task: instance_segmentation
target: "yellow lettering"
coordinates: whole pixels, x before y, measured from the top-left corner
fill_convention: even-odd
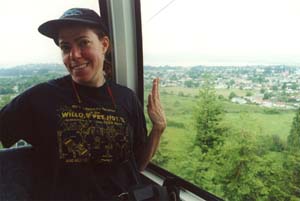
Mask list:
[[[79,117],[82,118],[84,118],[84,114],[83,113],[79,113]]]
[[[61,114],[63,118],[66,118],[70,116],[70,112],[62,112]]]
[[[91,113],[86,113],[85,116],[89,119],[91,117]]]

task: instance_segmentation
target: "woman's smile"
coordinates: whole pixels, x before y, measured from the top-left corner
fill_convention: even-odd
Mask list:
[[[87,61],[86,63],[80,64],[78,64],[72,65],[70,69],[75,72],[79,72],[87,68],[89,64]]]

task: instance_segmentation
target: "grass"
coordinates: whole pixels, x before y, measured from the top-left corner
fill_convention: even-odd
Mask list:
[[[195,96],[199,94],[199,89],[193,88],[176,87],[163,87],[162,86],[161,91],[162,94],[166,92],[172,94],[177,95],[181,92],[185,94],[186,95]]]
[[[281,137],[284,141],[287,137],[289,133],[294,115],[292,112],[287,112],[285,113],[275,114],[269,115],[271,114],[255,113],[245,113],[241,114],[231,113],[227,113],[226,116],[225,120],[230,123],[233,127],[240,129],[242,128],[256,133],[262,135],[277,135]]]
[[[189,145],[189,141],[186,139],[191,138],[195,137],[193,136],[195,135],[191,132],[186,132],[189,131],[185,129],[181,129],[170,127],[168,127],[163,135],[164,135],[164,137],[168,143],[168,145],[167,150],[170,152],[177,152],[182,153],[186,152],[187,149]]]
[[[187,143],[189,136],[194,136],[196,132],[195,127],[195,120],[194,118],[197,101],[196,95],[198,95],[198,89],[178,87],[166,87],[161,89],[161,101],[167,117],[168,127],[165,134],[166,138],[169,142],[170,150],[175,151],[174,149],[181,150],[185,143]],[[225,110],[225,115],[224,119],[226,124],[238,129],[249,129],[251,132],[262,135],[279,135],[283,141],[289,134],[295,112],[290,110],[278,110],[265,108],[255,105],[241,105],[229,102],[230,101],[223,101],[222,104]],[[229,94],[231,90],[223,90],[223,95]],[[149,92],[145,91],[145,106],[147,101],[146,97]],[[178,92],[183,92],[186,96],[179,96]],[[242,92],[234,91],[237,94]]]
[[[180,93],[182,93],[187,96],[195,96],[199,95],[199,88],[195,88],[177,87],[162,87],[160,91],[161,91],[162,94],[166,93],[170,94],[177,95]],[[226,98],[228,98],[230,93],[233,92],[238,96],[246,96],[247,92],[250,92],[254,94],[259,92],[256,90],[250,90],[232,89],[216,89],[216,93],[217,95],[221,95]]]

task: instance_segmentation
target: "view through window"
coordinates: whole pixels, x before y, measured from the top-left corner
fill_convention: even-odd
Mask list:
[[[166,113],[168,125],[161,141],[160,147],[152,162],[226,200],[300,200],[300,49],[300,2],[295,0],[228,0],[224,1],[216,0],[141,0],[144,55],[144,71],[145,97],[149,94],[152,78],[160,77],[161,81],[160,85],[161,99]]]
[[[53,0],[49,1],[29,0],[24,1],[12,0],[2,2],[0,9],[1,39],[0,40],[1,45],[0,72],[0,108],[7,104],[13,98],[30,87],[37,84],[63,75],[67,73],[64,66],[63,66],[59,48],[55,45],[54,41],[40,34],[37,29],[39,25],[49,20],[59,18],[64,11],[70,8],[79,7],[91,8],[99,13],[99,9],[98,0]],[[0,149],[3,148],[0,141]],[[25,144],[20,141],[19,145]]]

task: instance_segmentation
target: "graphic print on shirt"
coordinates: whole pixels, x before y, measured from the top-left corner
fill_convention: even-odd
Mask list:
[[[108,108],[102,107],[92,108],[94,107],[83,107],[76,105],[65,106],[57,110],[60,121],[59,122],[59,127],[57,133],[60,159],[67,163],[83,163],[90,162],[101,164],[110,164],[124,161],[124,160],[128,159],[129,153],[129,132],[128,125],[124,117],[120,116],[116,111]]]

